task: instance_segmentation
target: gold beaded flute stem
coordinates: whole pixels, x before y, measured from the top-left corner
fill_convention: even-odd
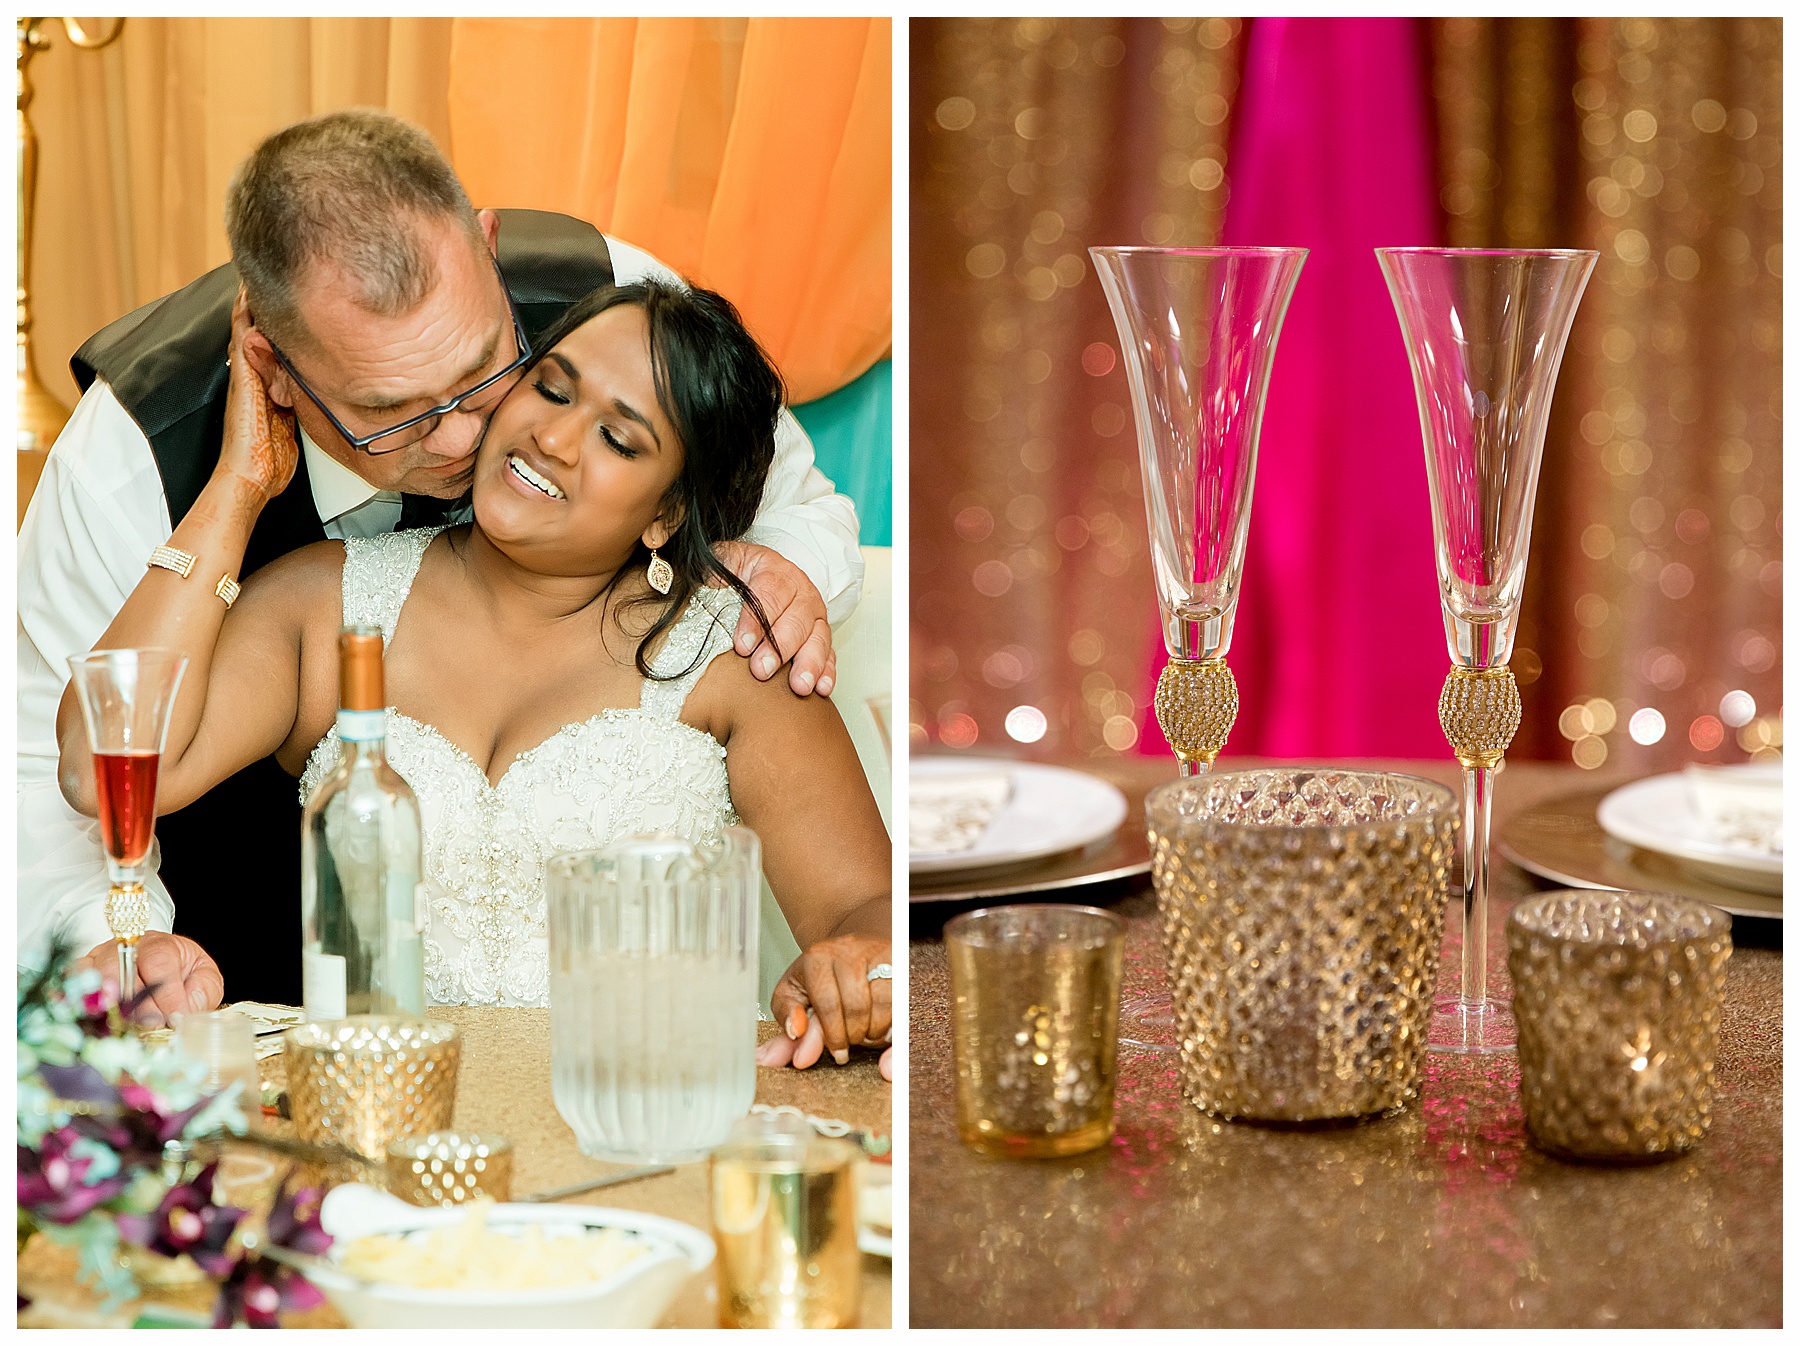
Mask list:
[[[1440,724],[1464,771],[1464,816],[1463,837],[1464,893],[1462,939],[1462,1000],[1465,1006],[1484,1007],[1487,999],[1487,963],[1489,854],[1492,779],[1521,721],[1521,701],[1514,676],[1507,665],[1491,668],[1453,667],[1444,684],[1439,705]]]
[[[117,943],[121,1004],[129,1001],[137,987],[137,944],[148,928],[150,905],[146,890],[140,882],[114,882],[110,889],[105,911],[109,929]]]
[[[1165,737],[1178,758],[1181,776],[1189,777],[1209,772],[1233,725],[1240,705],[1235,680],[1223,657],[1204,660],[1170,659],[1159,678],[1154,699],[1156,715]]]

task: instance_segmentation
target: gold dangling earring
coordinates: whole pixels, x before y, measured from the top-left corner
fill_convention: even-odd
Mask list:
[[[675,577],[672,566],[653,548],[647,571],[648,582],[657,593],[665,595],[672,589]]]

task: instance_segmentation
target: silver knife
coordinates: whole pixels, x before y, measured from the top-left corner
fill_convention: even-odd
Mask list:
[[[674,1165],[639,1167],[564,1187],[526,1196],[515,1198],[518,1203],[538,1203],[549,1202],[603,1188],[622,1184],[674,1172]]]

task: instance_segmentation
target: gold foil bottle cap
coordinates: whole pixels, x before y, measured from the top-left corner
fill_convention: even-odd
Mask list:
[[[379,627],[362,625],[341,628],[339,640],[340,666],[340,709],[353,711],[372,711],[385,709],[382,632]]]

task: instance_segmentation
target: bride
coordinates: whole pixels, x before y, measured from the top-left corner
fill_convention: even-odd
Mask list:
[[[190,656],[159,772],[157,811],[170,813],[271,752],[308,790],[336,761],[337,634],[342,624],[380,624],[387,639],[388,758],[418,795],[424,825],[427,999],[440,1004],[547,1005],[544,862],[552,852],[662,829],[705,843],[738,819],[762,838],[766,877],[803,952],[777,984],[770,1003],[785,1032],[758,1053],[763,1064],[809,1065],[827,1051],[841,1064],[853,1044],[884,1044],[891,1027],[889,841],[842,722],[828,701],[755,680],[743,659],[723,658],[743,604],[769,629],[750,590],[714,559],[712,547],[749,529],[769,466],[782,393],[779,377],[727,301],[711,292],[652,282],[600,289],[577,303],[536,343],[543,352],[495,411],[472,468],[473,524],[312,545],[257,570],[229,610],[206,584],[150,568],[95,648],[172,647]],[[218,468],[168,544],[198,557],[195,576],[237,575],[257,513],[291,480],[298,454],[290,417],[270,402],[242,347],[252,321],[241,293],[234,314],[226,429]],[[96,813],[92,763],[72,692],[58,709],[62,791],[79,811]]]

